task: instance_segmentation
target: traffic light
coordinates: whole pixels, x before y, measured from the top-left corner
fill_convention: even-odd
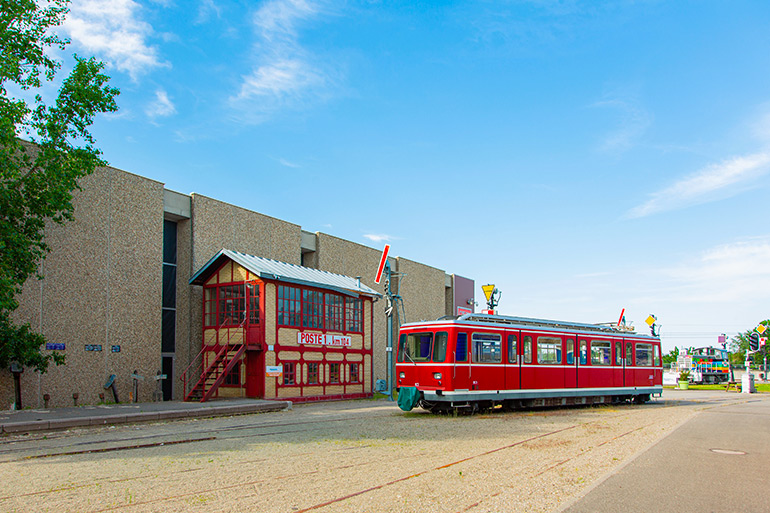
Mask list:
[[[750,334],[749,339],[749,347],[751,351],[757,351],[759,348],[759,334],[755,332],[754,332]]]

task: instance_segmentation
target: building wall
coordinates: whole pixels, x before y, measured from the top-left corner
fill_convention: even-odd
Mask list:
[[[27,370],[22,376],[23,406],[44,407],[43,395],[50,395],[49,406],[70,406],[74,403],[72,395],[77,392],[79,404],[100,402],[100,392],[110,401],[111,393],[102,388],[110,374],[115,374],[119,399],[127,402],[132,385],[130,374],[134,371],[148,377],[156,373],[160,366],[161,278],[163,206],[163,187],[160,183],[109,167],[99,169],[92,175],[81,180],[82,191],[74,193],[75,219],[63,226],[50,223],[46,229],[46,241],[52,249],[42,265],[43,280],[31,280],[25,285],[16,319],[22,322],[29,322],[53,343],[65,343],[66,366],[52,366],[44,376]],[[152,400],[151,380],[140,383],[139,400]],[[3,407],[13,401],[13,386],[0,389]],[[101,345],[101,351],[85,351],[85,345]],[[120,352],[111,352],[112,345],[120,347]]]
[[[161,370],[161,317],[164,199],[164,187],[158,182],[110,167],[101,169],[81,181],[83,190],[74,193],[75,219],[63,226],[52,224],[46,228],[46,240],[53,249],[42,265],[43,280],[30,280],[25,285],[15,319],[41,332],[52,343],[64,343],[67,363],[61,367],[51,366],[44,376],[27,370],[22,377],[23,405],[42,408],[44,394],[50,394],[50,406],[73,405],[72,393],[79,394],[78,404],[98,404],[102,392],[111,401],[111,393],[102,388],[108,376],[115,373],[119,399],[127,401],[132,385],[130,375],[135,371],[146,378],[139,385],[139,401],[151,401],[156,385],[152,377]],[[202,347],[202,287],[188,285],[190,277],[222,248],[301,265],[305,250],[305,265],[361,279],[362,283],[382,293],[385,282],[373,283],[382,251],[322,233],[316,233],[314,250],[303,249],[300,226],[197,194],[190,195],[190,219],[177,216],[177,311],[173,380],[173,399],[183,399],[181,375]],[[401,258],[389,258],[391,269],[408,273],[400,290],[406,304],[406,320],[434,319],[444,314],[449,296],[444,271]],[[386,333],[385,300],[365,303],[366,324],[373,320],[373,338],[367,328],[365,343],[373,346],[373,354],[363,360],[372,371],[364,374],[364,390],[371,391],[375,380],[386,378]],[[0,373],[0,410],[13,403],[13,381],[8,371]],[[102,345],[102,351],[85,351],[85,346]],[[113,345],[120,346],[119,354],[109,351]],[[394,340],[398,328],[394,323]]]

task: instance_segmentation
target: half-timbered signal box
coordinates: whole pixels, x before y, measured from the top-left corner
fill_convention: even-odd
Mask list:
[[[367,397],[372,392],[373,303],[381,295],[352,277],[222,249],[190,279],[190,284],[203,286],[202,349],[184,373],[185,399],[203,401],[213,397],[251,397],[288,399],[301,401]]]

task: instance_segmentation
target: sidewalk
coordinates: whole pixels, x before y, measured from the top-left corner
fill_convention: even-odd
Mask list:
[[[770,431],[767,426],[767,420],[770,416],[770,398],[765,394],[726,394],[742,402],[727,402],[723,405],[714,404],[705,408],[655,445],[641,454],[598,484],[583,497],[562,510],[566,513],[645,513],[668,510],[684,513],[700,513],[718,511],[769,512],[770,496],[767,491],[766,469],[770,454]],[[664,397],[685,400],[698,396],[684,391],[664,391]]]
[[[274,401],[251,399],[212,400],[206,403],[173,401],[146,403],[131,403],[46,409],[28,409],[17,411],[0,411],[0,433],[18,433],[55,430],[76,427],[156,421],[183,418],[197,418],[280,411],[292,408],[291,401]]]

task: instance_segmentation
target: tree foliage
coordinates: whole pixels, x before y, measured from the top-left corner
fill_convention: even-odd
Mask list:
[[[664,366],[668,366],[672,363],[676,363],[678,361],[679,353],[679,348],[675,347],[667,354],[663,355],[662,362]]]
[[[54,29],[64,21],[69,0],[50,0],[39,4],[38,0],[0,0],[0,367],[7,367],[11,360],[44,372],[52,358],[57,364],[63,361],[60,355],[42,352],[45,339],[27,324],[16,326],[11,315],[19,307],[17,298],[28,278],[36,276],[41,262],[50,250],[43,239],[46,222],[64,223],[73,216],[72,193],[79,188],[78,179],[92,173],[96,167],[105,164],[89,130],[96,114],[116,111],[118,90],[108,85],[109,77],[102,73],[104,64],[93,58],[84,59],[74,55],[74,68],[64,80],[52,105],[45,105],[42,92],[46,84],[53,82],[61,65],[51,55],[51,49],[64,50],[68,42],[55,34]]]

